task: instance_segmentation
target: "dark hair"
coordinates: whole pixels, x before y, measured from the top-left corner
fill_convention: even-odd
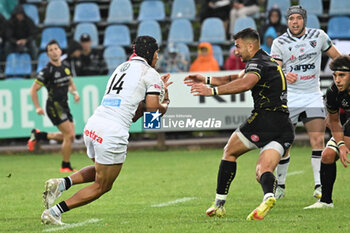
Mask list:
[[[343,55],[336,58],[331,62],[329,66],[332,71],[337,71],[350,72],[350,56],[348,55]]]
[[[74,40],[73,40],[69,43],[67,51],[68,56],[71,56],[76,50],[80,50],[81,52],[82,48],[82,45],[78,42]]]
[[[140,36],[138,37],[137,37],[133,44],[133,52],[138,56],[142,57],[146,59],[148,64],[151,65],[152,65],[153,58],[154,54],[158,49],[158,45],[156,41],[153,37],[149,36]]]
[[[48,52],[48,46],[55,44],[57,44],[57,46],[61,49],[59,44],[56,40],[52,39],[54,40],[50,40],[46,46],[46,52]]]
[[[252,28],[246,28],[242,30],[237,33],[233,36],[234,40],[236,40],[241,38],[242,39],[246,39],[257,40],[259,44],[260,42],[260,37],[258,32]]]

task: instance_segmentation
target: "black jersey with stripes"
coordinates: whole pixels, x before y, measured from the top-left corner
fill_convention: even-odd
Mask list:
[[[67,102],[68,98],[67,94],[70,81],[71,75],[70,69],[66,66],[62,64],[61,66],[56,66],[52,64],[50,62],[38,73],[36,81],[37,83],[46,87],[48,92],[48,101],[55,102],[53,101],[61,102],[59,103]]]
[[[251,89],[254,102],[254,110],[257,111],[259,110],[274,111],[289,113],[287,106],[287,84],[286,79],[283,73],[281,68],[275,60],[267,54],[264,50],[260,49],[246,64],[245,69],[245,73],[253,73],[257,75],[259,79],[258,83]]]

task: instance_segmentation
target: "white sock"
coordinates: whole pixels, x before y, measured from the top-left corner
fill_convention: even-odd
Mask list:
[[[215,206],[222,206],[224,205],[226,201],[227,195],[220,194],[216,194]]]
[[[313,171],[315,186],[317,185],[321,185],[320,177],[320,173],[321,157],[322,150],[312,150],[312,155],[311,162]]]
[[[286,177],[288,169],[290,162],[290,154],[287,154],[289,155],[285,158],[282,158],[277,166],[276,170],[277,182],[278,185],[285,185]]]
[[[55,206],[54,206],[49,209],[52,215],[57,216],[55,217],[60,217],[61,216],[61,212],[57,206],[56,204]]]
[[[59,189],[61,193],[62,192],[66,190],[67,190],[66,185],[65,179],[63,178],[58,179],[61,181],[59,185]],[[68,175],[68,178],[70,182],[70,186],[74,185],[73,184],[72,180]]]
[[[266,193],[264,196],[263,200],[264,202],[267,198],[271,197],[274,197],[274,193]]]

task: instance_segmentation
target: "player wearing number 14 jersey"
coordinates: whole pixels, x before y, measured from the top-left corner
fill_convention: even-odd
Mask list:
[[[100,105],[88,121],[84,130],[84,139],[87,149],[88,156],[94,161],[94,165],[86,167],[68,177],[61,179],[51,179],[46,182],[46,189],[44,195],[44,202],[47,209],[43,213],[41,217],[43,223],[61,225],[61,214],[69,210],[86,204],[97,199],[102,195],[110,190],[122,167],[125,160],[129,134],[128,132],[132,121],[136,121],[142,114],[144,110],[151,111],[158,111],[163,114],[166,112],[169,102],[167,87],[172,82],[168,82],[170,75],[168,74],[161,77],[156,71],[154,67],[158,59],[158,46],[154,37],[144,36],[140,36],[135,41],[133,45],[134,53],[131,59],[117,67],[111,76],[107,84],[105,94]],[[62,191],[67,190],[73,184],[87,183],[92,182],[92,184],[82,189],[68,199],[52,207],[51,206],[57,197],[61,195]]]

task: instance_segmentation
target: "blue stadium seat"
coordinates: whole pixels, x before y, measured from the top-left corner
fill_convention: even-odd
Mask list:
[[[42,54],[41,52],[38,58],[38,62],[36,72],[39,73],[46,65],[49,61],[49,57],[48,57],[46,52],[42,52]]]
[[[125,25],[111,25],[106,28],[105,33],[103,45],[106,46],[118,45],[121,46],[130,46],[131,43],[130,34],[129,28]]]
[[[321,0],[299,0],[299,5],[300,5],[307,10],[307,14],[313,14],[317,16],[322,16],[323,14],[323,1]]]
[[[223,52],[221,46],[217,45],[212,45],[213,53],[214,57],[217,61],[220,67],[222,67],[224,65],[224,61]]]
[[[100,11],[98,5],[95,3],[90,2],[86,3],[80,3],[75,6],[74,17],[73,21],[74,23],[91,22],[95,23],[101,21]]]
[[[44,23],[45,26],[68,26],[70,23],[70,16],[69,9],[68,5],[66,1],[52,1],[48,3],[45,16]]]
[[[113,0],[110,5],[108,13],[107,23],[109,24],[118,23],[131,23],[133,20],[133,11],[132,4],[130,0]]]
[[[165,18],[165,9],[163,1],[155,0],[153,1],[143,1],[140,6],[139,17],[138,15],[138,20],[142,21],[145,20],[164,20]]]
[[[175,0],[172,5],[171,14],[170,18],[173,20],[179,18],[183,18],[191,20],[194,20],[196,15],[195,1],[193,0]]]
[[[62,1],[73,2],[73,0],[59,0]],[[57,0],[47,0],[48,2],[53,1],[59,1]],[[27,1],[28,1],[29,0],[27,0]]]
[[[26,0],[27,3],[40,3],[44,2],[44,0]]]
[[[109,75],[113,73],[113,72],[121,63],[125,62],[127,58],[126,55],[124,48],[123,48],[119,46],[110,46],[105,49],[103,55],[105,61],[106,61],[108,69],[108,73]]]
[[[27,53],[11,53],[7,56],[6,60],[5,75],[8,76],[15,76],[30,75],[32,71],[31,59],[29,54]]]
[[[92,48],[96,48],[99,45],[98,30],[95,24],[91,23],[78,23],[76,27],[74,33],[74,40],[79,41],[80,41],[80,38],[81,34],[85,33],[89,34],[92,42],[91,45]]]
[[[177,43],[176,42],[175,47],[178,51],[180,53],[185,57],[186,61],[188,61],[190,63],[191,60],[190,55],[190,51],[187,45],[183,43]]]
[[[66,33],[64,29],[59,27],[49,27],[51,28],[46,28],[42,31],[42,35],[41,39],[40,48],[41,50],[45,50],[47,44],[50,40],[55,39],[59,44],[62,49],[66,49],[67,47],[67,38]]]
[[[35,5],[31,4],[23,4],[23,7],[26,15],[32,19],[36,26],[37,25],[39,24],[39,18],[38,9]]]
[[[350,1],[348,0],[330,0],[330,4],[329,13],[330,16],[341,15],[350,15]]]
[[[145,21],[141,21],[141,22],[138,27],[137,32],[137,36],[147,35],[155,38],[159,46],[162,42],[162,37],[161,30],[160,26],[157,21],[151,20],[147,20]]]
[[[199,41],[201,42],[218,43],[222,43],[226,42],[226,36],[223,21],[219,18],[213,17],[209,17],[211,18],[206,18],[203,22],[201,29],[201,31]]]
[[[291,4],[290,0],[267,0],[267,13],[272,7],[276,7],[280,8],[282,15],[285,16],[288,9],[291,5]]]
[[[344,16],[335,16],[329,20],[327,33],[331,39],[349,39],[350,37],[350,17]]]
[[[249,17],[243,17],[239,18],[235,21],[233,33],[235,34],[244,29],[250,27],[254,29],[257,29],[256,24],[253,18]]]
[[[309,15],[307,17],[307,25],[305,25],[309,28],[315,28],[320,29],[320,24],[319,20],[317,16],[313,14]]]
[[[176,19],[171,22],[168,38],[168,42],[181,43],[193,43],[194,39],[193,30],[191,22],[187,19]]]

